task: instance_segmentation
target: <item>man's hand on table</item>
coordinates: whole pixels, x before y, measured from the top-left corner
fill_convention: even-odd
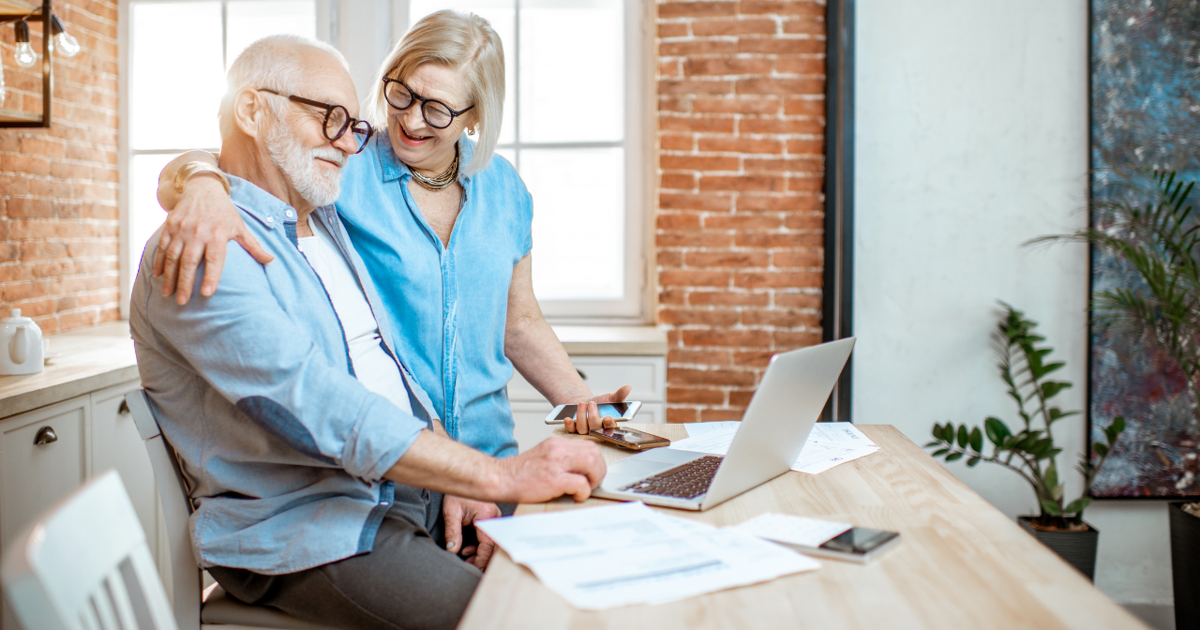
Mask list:
[[[571,495],[578,503],[590,497],[591,490],[602,482],[606,473],[606,465],[599,448],[593,441],[571,440],[556,436],[552,436],[531,449],[517,456],[504,459],[499,461],[504,481],[508,488],[504,496],[513,498],[515,503],[541,503],[565,495]]]
[[[617,419],[607,416],[601,417],[598,411],[597,403],[606,403],[623,402],[632,390],[631,386],[625,385],[615,392],[594,396],[588,401],[578,401],[577,414],[575,418],[567,418],[564,422],[564,427],[567,432],[585,435],[591,430],[598,430],[602,428],[615,428]]]
[[[495,504],[480,502],[445,494],[443,502],[443,512],[445,527],[445,535],[448,551],[458,554],[481,570],[485,570],[495,549],[495,544],[483,531],[476,528],[478,546],[468,546],[460,549],[463,543],[463,527],[472,526],[478,521],[501,516],[500,509]]]

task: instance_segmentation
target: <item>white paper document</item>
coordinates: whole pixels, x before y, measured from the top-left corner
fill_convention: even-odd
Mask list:
[[[764,539],[810,547],[816,547],[852,528],[850,524],[840,523],[773,513],[766,513],[740,524],[733,528]]]
[[[696,521],[660,514],[638,502],[610,506],[578,509],[481,521],[476,524],[517,562],[529,568],[544,584],[579,609],[597,610],[629,605],[674,601],[729,588],[763,582],[785,575],[819,568],[818,562],[735,528],[718,529]]]
[[[818,474],[839,465],[877,452],[879,448],[858,429],[849,423],[816,423],[801,453],[791,468],[796,471],[811,474]],[[667,448],[720,455],[725,455],[741,423],[737,422],[716,422],[688,425],[689,438],[673,442]],[[701,429],[705,425],[721,425]]]

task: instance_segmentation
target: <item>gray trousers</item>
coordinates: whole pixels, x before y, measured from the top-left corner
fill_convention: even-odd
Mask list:
[[[291,574],[262,575],[244,569],[213,567],[208,571],[230,595],[243,602],[274,607],[298,618],[338,628],[370,630],[419,630],[452,629],[457,626],[483,574],[474,566],[446,550],[441,512],[441,495],[429,492],[424,523],[417,525],[418,514],[390,512],[384,519],[376,536],[372,552]],[[475,529],[467,526],[464,530],[464,547],[473,543]],[[511,514],[514,506],[500,506],[505,514]]]

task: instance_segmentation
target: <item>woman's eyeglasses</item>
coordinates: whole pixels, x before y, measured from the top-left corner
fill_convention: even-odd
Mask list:
[[[384,78],[384,95],[389,105],[398,110],[406,110],[416,101],[421,102],[421,112],[426,124],[436,129],[444,129],[450,126],[455,118],[472,109],[474,104],[457,112],[444,103],[433,99],[427,99],[415,94],[409,87],[399,80],[390,78]]]
[[[325,103],[293,95],[284,95],[269,89],[258,88],[259,91],[287,98],[291,101],[326,111],[323,123],[323,132],[325,137],[332,142],[336,142],[349,131],[353,133],[353,137],[356,143],[356,154],[362,151],[373,134],[373,129],[369,122],[351,117],[344,106]]]

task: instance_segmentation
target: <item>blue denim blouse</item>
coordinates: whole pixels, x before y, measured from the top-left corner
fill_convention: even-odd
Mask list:
[[[415,203],[407,185],[413,173],[395,157],[386,132],[378,134],[360,155],[352,158],[344,171],[341,196],[335,206],[378,291],[387,313],[395,325],[393,343],[431,399],[450,437],[498,458],[517,454],[512,415],[505,388],[514,368],[504,353],[508,294],[515,265],[532,250],[532,200],[516,170],[504,159],[496,155],[482,172],[459,178],[466,194],[448,246],[444,246]],[[460,163],[469,164],[476,144],[464,138],[460,143]]]

